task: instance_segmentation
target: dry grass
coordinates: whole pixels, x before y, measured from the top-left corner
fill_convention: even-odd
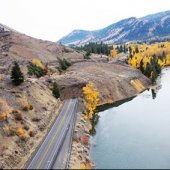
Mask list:
[[[26,140],[27,138],[26,131],[21,127],[18,128],[17,127],[15,132],[18,137],[23,140]]]
[[[5,112],[1,112],[0,115],[0,121],[6,121],[7,119],[7,113]]]
[[[21,113],[18,109],[16,113],[15,111],[14,114],[15,120],[19,121],[23,120],[23,113]]]
[[[33,110],[33,106],[26,100],[28,99],[22,98],[20,99],[18,99],[21,107],[22,109],[22,110],[26,111]]]
[[[0,120],[2,121],[6,121],[9,113],[12,111],[10,106],[8,105],[6,101],[1,98],[0,99]]]

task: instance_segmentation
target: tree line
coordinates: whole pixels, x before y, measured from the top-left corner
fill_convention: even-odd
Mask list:
[[[109,46],[108,45],[101,42],[102,43],[100,43],[91,42],[83,46],[79,47],[75,47],[76,50],[85,51],[86,51],[86,56],[90,56],[91,53],[99,54],[103,54],[108,56],[110,54],[110,50],[113,48]]]

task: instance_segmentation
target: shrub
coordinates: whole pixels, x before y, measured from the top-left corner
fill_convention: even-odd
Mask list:
[[[53,96],[57,98],[57,100],[60,96],[60,94],[58,86],[56,82],[55,81],[53,85],[52,92]]]
[[[34,109],[33,108],[33,106],[29,103],[28,102],[26,99],[19,99],[20,104],[22,108],[22,110],[27,111]]]
[[[24,125],[24,128],[27,132],[29,130],[29,126],[28,125]]]
[[[4,133],[8,136],[14,136],[15,134],[15,129],[16,128],[12,127],[5,126],[4,128],[3,126]]]
[[[44,73],[42,68],[35,65],[31,63],[29,63],[28,68],[28,74],[30,75],[34,75],[38,78],[43,76],[44,74]]]
[[[33,120],[31,121],[35,122],[39,122],[41,119],[42,118],[35,117],[31,119]]]
[[[60,67],[59,66],[59,71],[64,70],[68,69],[67,68],[71,66],[71,63],[64,58],[63,60],[59,58],[58,59],[59,63]]]
[[[7,113],[5,112],[1,112],[0,115],[0,121],[6,121],[7,119]]]
[[[85,52],[87,53],[84,55],[84,59],[90,59],[90,53]]]
[[[72,66],[71,65],[71,63],[67,60],[64,58],[63,61],[66,65],[68,67]]]
[[[37,59],[33,59],[31,63],[36,66],[42,69],[44,69],[45,68],[42,62],[40,61],[42,60]]]
[[[17,128],[15,132],[17,136],[19,136],[20,139],[25,140],[26,140],[26,134],[24,129],[20,127],[21,128]]]
[[[14,65],[12,69],[11,75],[11,79],[14,85],[19,85],[24,82],[24,77],[22,72],[21,71],[19,66],[17,62],[15,60]]]
[[[18,120],[19,121],[23,120],[23,117],[21,112],[16,112],[15,115],[15,120]]]
[[[34,131],[30,131],[29,134],[30,137],[34,137],[35,136],[35,132]]]

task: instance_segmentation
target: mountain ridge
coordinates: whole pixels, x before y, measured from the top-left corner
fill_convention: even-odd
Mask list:
[[[170,36],[170,9],[169,11],[165,11],[153,14],[150,14],[143,17],[138,18],[134,17],[130,17],[125,19],[123,19],[104,28],[92,31],[80,29],[74,30],[69,34],[65,36],[59,40],[57,41],[63,44],[69,46],[73,45],[74,46],[78,46],[83,45],[89,42],[98,42],[96,43],[103,42],[108,44],[112,44],[114,43],[118,44],[135,41],[144,41],[155,38],[159,37],[163,37]]]

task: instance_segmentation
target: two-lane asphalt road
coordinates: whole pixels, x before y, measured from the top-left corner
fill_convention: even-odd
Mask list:
[[[49,169],[53,168],[54,164],[56,165],[57,156],[59,155],[61,151],[62,145],[68,132],[71,129],[69,128],[73,128],[74,118],[74,116],[77,110],[77,103],[78,103],[77,99],[73,99],[65,101],[64,105],[56,120],[49,131],[41,145],[35,154],[27,167],[27,169]]]

